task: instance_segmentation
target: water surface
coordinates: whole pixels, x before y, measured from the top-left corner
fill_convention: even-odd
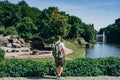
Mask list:
[[[95,58],[103,57],[107,57],[111,56],[120,57],[120,46],[107,44],[100,43],[96,43],[96,45],[95,43],[93,48],[86,49],[86,57]]]

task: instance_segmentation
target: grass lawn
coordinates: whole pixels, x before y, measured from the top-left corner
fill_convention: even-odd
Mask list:
[[[66,47],[74,51],[73,52],[73,53],[69,55],[67,55],[67,58],[74,59],[78,58],[85,57],[84,48],[82,48],[82,47],[71,40],[67,40],[69,41],[65,40],[63,41]]]

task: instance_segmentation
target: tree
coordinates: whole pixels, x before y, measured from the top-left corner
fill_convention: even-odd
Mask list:
[[[12,26],[15,25],[20,21],[21,17],[20,7],[14,4],[8,3],[0,2],[0,24],[5,26],[6,27]]]
[[[40,16],[41,12],[38,8],[32,7],[31,7],[23,0],[21,1],[17,4],[21,7],[21,11],[22,15],[21,14],[22,18],[26,17],[30,17],[33,21],[33,22],[35,25],[37,21],[39,16]]]
[[[70,27],[70,25],[68,23],[68,17],[60,12],[59,12],[58,8],[54,7],[50,7],[47,9],[45,9],[42,11],[37,23],[37,26],[38,24],[40,34],[43,38],[48,39],[53,36],[58,35],[58,34],[62,36],[66,36],[68,34]]]
[[[73,38],[74,39],[80,37],[81,33],[81,26],[82,22],[78,17],[74,16],[69,16],[69,18],[68,22],[71,26],[69,33],[67,37],[69,38]]]
[[[85,41],[89,42],[93,42],[95,40],[96,32],[93,28],[92,25],[89,25],[83,24],[84,31],[81,35],[81,38],[82,36],[85,40]]]
[[[7,35],[18,35],[17,31],[15,27],[16,26],[10,26],[12,27],[7,27],[5,33]]]
[[[4,34],[5,32],[5,27],[0,25],[0,34]]]
[[[108,25],[107,27],[100,29],[99,33],[102,33],[104,31],[107,38],[107,42],[109,43],[113,43],[120,44],[120,18],[119,18],[117,19],[116,19],[114,24]]]
[[[23,0],[19,2],[18,1],[18,5],[23,6],[28,6],[28,4]]]
[[[23,38],[27,39],[31,39],[36,36],[38,28],[37,27],[33,22],[31,18],[27,17],[25,17],[21,20],[22,21],[18,23],[17,26],[18,35],[22,37]]]
[[[67,36],[70,29],[70,25],[68,23],[68,17],[60,14],[58,11],[54,11],[51,16],[49,21],[49,25],[48,29],[49,29],[50,36],[60,35],[64,37]]]

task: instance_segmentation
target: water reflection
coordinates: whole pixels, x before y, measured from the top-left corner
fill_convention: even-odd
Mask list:
[[[95,58],[103,57],[107,57],[111,56],[120,57],[120,46],[112,45],[108,44],[96,43],[93,48],[86,49],[86,57]]]

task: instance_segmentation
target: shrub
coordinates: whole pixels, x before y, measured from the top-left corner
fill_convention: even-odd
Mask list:
[[[48,62],[45,64],[46,74],[49,75],[55,76],[56,72],[55,71],[55,64],[52,63],[52,62]]]
[[[61,75],[66,76],[93,76],[102,75],[102,72],[98,67],[97,61],[93,60],[95,59],[85,58],[86,59],[82,58],[81,59],[77,59],[71,62],[68,62],[63,74]]]
[[[44,47],[44,43],[41,38],[33,38],[32,43],[32,49],[42,50],[46,47]]]
[[[0,50],[0,60],[3,60],[5,57],[5,51],[1,49]]]
[[[37,62],[30,60],[24,60],[10,59],[12,60],[7,60],[2,64],[0,66],[0,75],[3,77],[43,77],[45,72],[44,73],[44,69],[45,71],[43,63]]]
[[[103,66],[106,66],[105,75],[114,76],[120,76],[120,58],[110,57],[109,57],[105,59],[106,65]]]
[[[67,61],[66,67],[65,68],[62,74],[62,76],[96,76],[101,75],[116,76],[120,76],[120,58],[113,57],[109,57],[107,58],[97,58],[99,59],[84,58],[76,59],[71,61]],[[9,60],[2,60],[0,63],[0,77],[43,77],[45,75],[49,75],[54,76],[56,74],[55,71],[55,64],[50,61],[49,61],[45,63],[41,62],[38,60],[30,60],[26,59],[22,60],[18,59],[13,59]]]

